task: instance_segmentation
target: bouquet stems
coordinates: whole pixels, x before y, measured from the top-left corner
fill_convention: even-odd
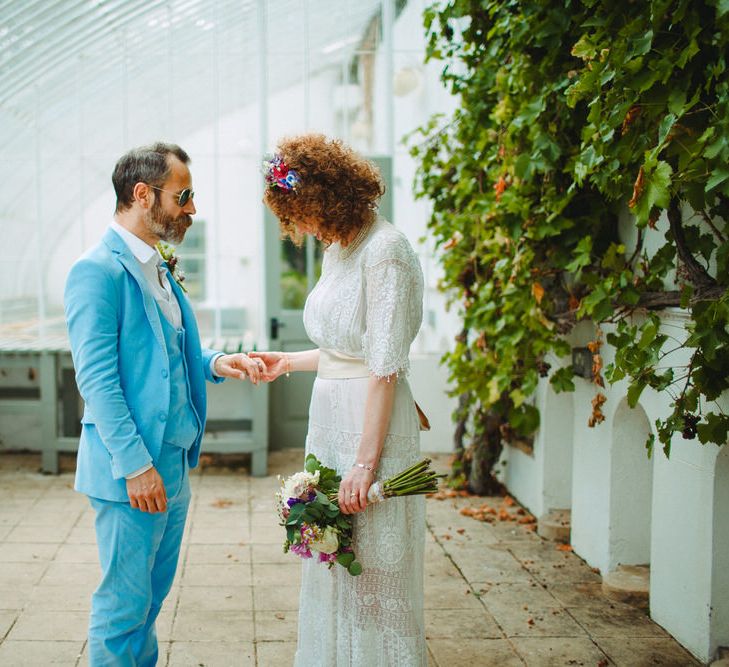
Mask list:
[[[438,480],[446,476],[433,472],[429,467],[432,460],[425,458],[387,480],[376,482],[372,485],[368,493],[368,501],[372,503],[381,501],[387,498],[435,493],[438,487]],[[331,502],[337,503],[338,493],[333,492],[327,495]]]

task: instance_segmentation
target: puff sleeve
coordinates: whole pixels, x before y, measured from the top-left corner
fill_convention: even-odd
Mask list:
[[[366,323],[362,344],[366,363],[371,373],[378,377],[386,377],[393,374],[406,375],[409,369],[409,348],[421,325],[422,313],[423,279],[417,257],[404,236],[397,234],[386,237],[369,248],[364,268],[364,286],[366,297]]]

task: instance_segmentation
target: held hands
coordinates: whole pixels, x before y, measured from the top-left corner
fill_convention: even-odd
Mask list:
[[[260,360],[265,364],[265,368],[260,378],[265,382],[271,382],[280,376],[291,371],[290,365],[290,361],[286,353],[278,352],[251,352],[249,356],[255,360]]]
[[[264,374],[266,371],[266,365],[263,360],[252,358],[255,353],[251,353],[251,356],[241,353],[222,355],[215,360],[214,371],[217,376],[230,378],[244,380],[248,377],[254,385],[264,378]]]
[[[131,507],[138,509],[143,512],[156,513],[165,512],[167,508],[167,498],[163,480],[155,468],[151,468],[135,478],[126,480],[126,485]]]
[[[340,483],[338,501],[340,509],[344,514],[351,514],[364,511],[367,505],[367,494],[370,487],[374,482],[374,472],[363,468],[353,467]]]

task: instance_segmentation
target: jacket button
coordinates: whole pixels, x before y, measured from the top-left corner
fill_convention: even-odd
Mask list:
[[[168,371],[165,369],[163,369],[161,373],[163,379],[168,377]]]
[[[160,411],[159,416],[160,421],[164,422],[167,420],[167,416],[166,413]]]

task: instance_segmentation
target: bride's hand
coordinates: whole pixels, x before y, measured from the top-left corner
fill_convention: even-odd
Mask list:
[[[217,376],[242,380],[249,379],[254,385],[264,379],[264,375],[266,371],[265,362],[262,360],[254,359],[243,353],[220,355],[214,362],[214,371]]]
[[[261,374],[261,380],[265,382],[271,382],[283,374],[289,371],[287,356],[285,353],[274,351],[265,351],[263,352],[253,351],[248,354],[253,359],[260,359],[265,365],[265,369]]]
[[[367,505],[367,494],[370,487],[375,481],[373,472],[369,470],[357,467],[353,467],[345,476],[340,484],[338,502],[341,511],[345,514],[351,514],[364,511]]]

